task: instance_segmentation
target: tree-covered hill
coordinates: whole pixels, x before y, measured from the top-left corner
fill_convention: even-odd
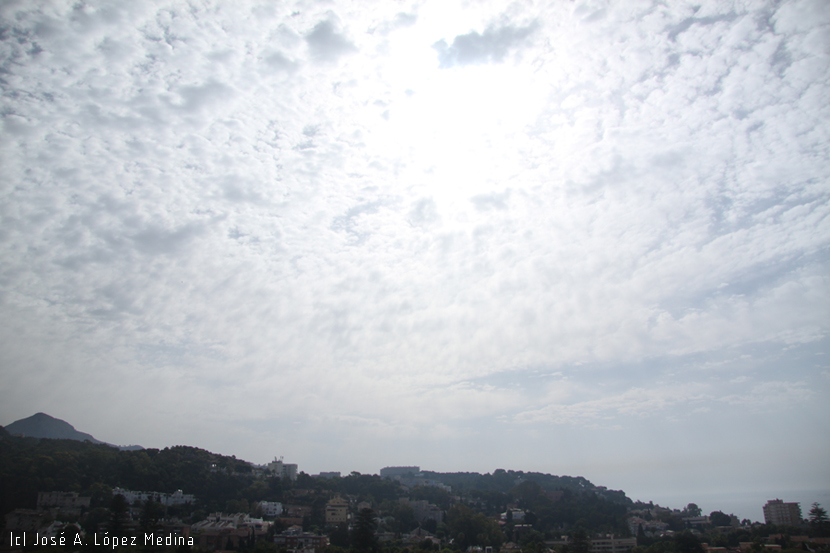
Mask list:
[[[421,472],[425,477],[451,486],[456,491],[492,491],[506,493],[515,487],[525,482],[534,482],[544,491],[555,491],[566,490],[579,494],[588,492],[601,497],[608,501],[627,506],[631,506],[632,502],[623,491],[615,490],[609,490],[603,487],[598,487],[583,477],[559,476],[536,472],[528,472],[498,469],[491,473],[482,474],[474,472],[443,473],[427,471]]]
[[[192,447],[178,446],[162,450],[154,449],[123,451],[107,445],[76,441],[14,437],[5,432],[0,437],[0,515],[19,507],[35,508],[38,491],[71,491],[93,496],[102,489],[115,487],[168,493],[181,489],[200,498],[211,498],[218,502],[240,498],[253,481],[250,465],[246,462]]]
[[[92,508],[109,506],[113,488],[170,493],[180,489],[196,496],[201,516],[215,510],[254,512],[256,503],[265,500],[311,507],[305,526],[323,528],[326,502],[336,494],[349,497],[353,503],[368,501],[379,513],[400,519],[398,526],[406,526],[407,512],[400,499],[425,500],[434,504],[449,517],[448,526],[481,525],[484,516],[490,524],[511,505],[525,511],[524,523],[547,536],[576,527],[605,532],[626,533],[626,509],[630,501],[623,492],[597,487],[584,478],[498,469],[491,474],[427,472],[425,476],[452,486],[452,493],[437,487],[423,486],[407,489],[400,482],[355,472],[340,478],[316,478],[301,472],[295,482],[284,482],[275,477],[259,474],[249,462],[186,446],[128,451],[101,444],[69,440],[25,438],[0,432],[0,516],[16,508],[34,508],[40,491],[66,491],[92,497]],[[513,522],[508,522],[504,535],[513,540]]]

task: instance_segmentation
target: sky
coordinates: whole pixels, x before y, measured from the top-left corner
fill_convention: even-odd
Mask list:
[[[680,507],[705,494],[830,490],[830,5],[823,1],[431,1],[53,1],[2,1],[0,10],[0,425],[43,411],[107,442],[160,448],[186,444],[263,464],[280,455],[309,474],[324,471],[376,473],[384,466],[417,465],[426,470],[491,472],[498,468],[579,476],[645,501],[672,494]]]

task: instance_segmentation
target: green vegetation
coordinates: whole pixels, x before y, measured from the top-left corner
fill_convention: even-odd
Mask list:
[[[79,441],[7,437],[0,440],[0,487],[3,491],[0,501],[0,513],[4,514],[16,508],[35,508],[38,491],[72,491],[93,497],[93,506],[108,506],[112,487],[169,493],[182,489],[197,496],[202,502],[199,507],[206,510],[221,510],[229,500],[261,501],[270,493],[280,489],[279,479],[275,483],[263,482],[257,486],[249,464],[234,457],[221,456],[194,447],[178,446],[171,448],[124,451],[105,445]]]
[[[534,482],[542,489],[547,491],[568,490],[577,493],[589,491],[599,494],[609,501],[623,504],[627,506],[632,504],[622,491],[599,489],[586,479],[582,477],[558,476],[540,473],[497,469],[492,474],[466,473],[442,473],[423,471],[425,477],[451,486],[454,491],[462,493],[473,491],[481,492],[490,491],[506,493],[523,482]]]
[[[464,504],[455,504],[447,513],[447,527],[449,535],[455,545],[462,550],[466,550],[470,546],[479,546],[483,547],[492,546],[496,548],[500,546],[504,538],[499,526],[494,520],[489,518],[482,513],[476,513]]]
[[[394,553],[407,545],[423,551],[439,550],[430,539],[419,539],[415,544],[404,544],[401,539],[418,528],[440,538],[455,552],[473,546],[497,548],[512,538],[528,553],[540,553],[546,549],[544,542],[577,525],[590,531],[626,533],[626,507],[630,502],[623,493],[596,488],[585,479],[498,469],[491,474],[463,473],[429,473],[425,476],[454,487],[452,494],[438,487],[418,486],[409,491],[398,482],[355,472],[341,478],[323,479],[300,473],[294,483],[256,473],[248,462],[191,447],[122,451],[106,445],[86,442],[12,437],[0,433],[0,508],[3,514],[20,507],[35,508],[38,491],[72,491],[91,498],[91,505],[80,521],[88,532],[105,525],[114,535],[126,531],[128,506],[121,495],[113,495],[113,488],[170,493],[178,489],[198,497],[195,505],[167,507],[150,500],[139,506],[138,528],[143,532],[157,531],[165,517],[175,516],[192,523],[215,511],[256,513],[259,501],[278,501],[307,508],[302,524],[305,531],[328,532],[331,544],[324,553],[376,553],[381,547],[375,534],[380,519],[383,532],[390,532],[398,539],[382,544],[385,553]],[[325,503],[336,494],[350,498],[353,505],[366,500],[378,510],[357,513],[353,525],[325,529]],[[411,505],[399,501],[403,498],[435,504],[444,516],[419,522]],[[523,511],[522,521],[509,520],[503,529],[496,519],[512,504]],[[278,553],[272,543],[259,541],[252,548],[261,553]],[[279,522],[271,533],[283,531]],[[522,534],[515,528],[521,523]]]
[[[356,516],[351,536],[351,545],[353,553],[378,553],[380,548],[376,534],[377,524],[374,511],[370,509],[362,509]]]
[[[830,535],[830,524],[828,521],[827,511],[817,503],[813,503],[812,507],[809,513],[810,519],[809,517],[810,526],[817,536],[824,537]]]

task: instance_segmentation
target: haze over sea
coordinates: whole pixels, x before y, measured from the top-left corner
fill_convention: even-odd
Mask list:
[[[800,502],[802,518],[808,518],[809,511],[813,503],[817,502],[827,509],[830,504],[830,490],[783,490],[767,492],[748,491],[731,493],[705,493],[693,495],[682,495],[670,493],[645,499],[632,496],[633,500],[651,501],[664,507],[681,509],[690,503],[696,503],[701,509],[702,513],[707,515],[713,511],[721,511],[727,514],[733,514],[741,520],[746,519],[753,521],[764,522],[763,505],[770,499],[780,499],[786,502]]]

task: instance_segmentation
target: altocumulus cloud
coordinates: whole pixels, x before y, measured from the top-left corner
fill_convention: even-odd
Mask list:
[[[356,47],[342,35],[337,32],[334,23],[330,21],[320,21],[305,37],[307,42],[312,53],[315,58],[324,61],[332,61],[343,55],[356,51]]]
[[[482,33],[474,31],[461,35],[456,36],[450,45],[443,39],[432,46],[437,50],[442,67],[500,62],[512,51],[520,48],[537,29],[537,23],[521,27],[516,27],[509,25],[488,28]]]

